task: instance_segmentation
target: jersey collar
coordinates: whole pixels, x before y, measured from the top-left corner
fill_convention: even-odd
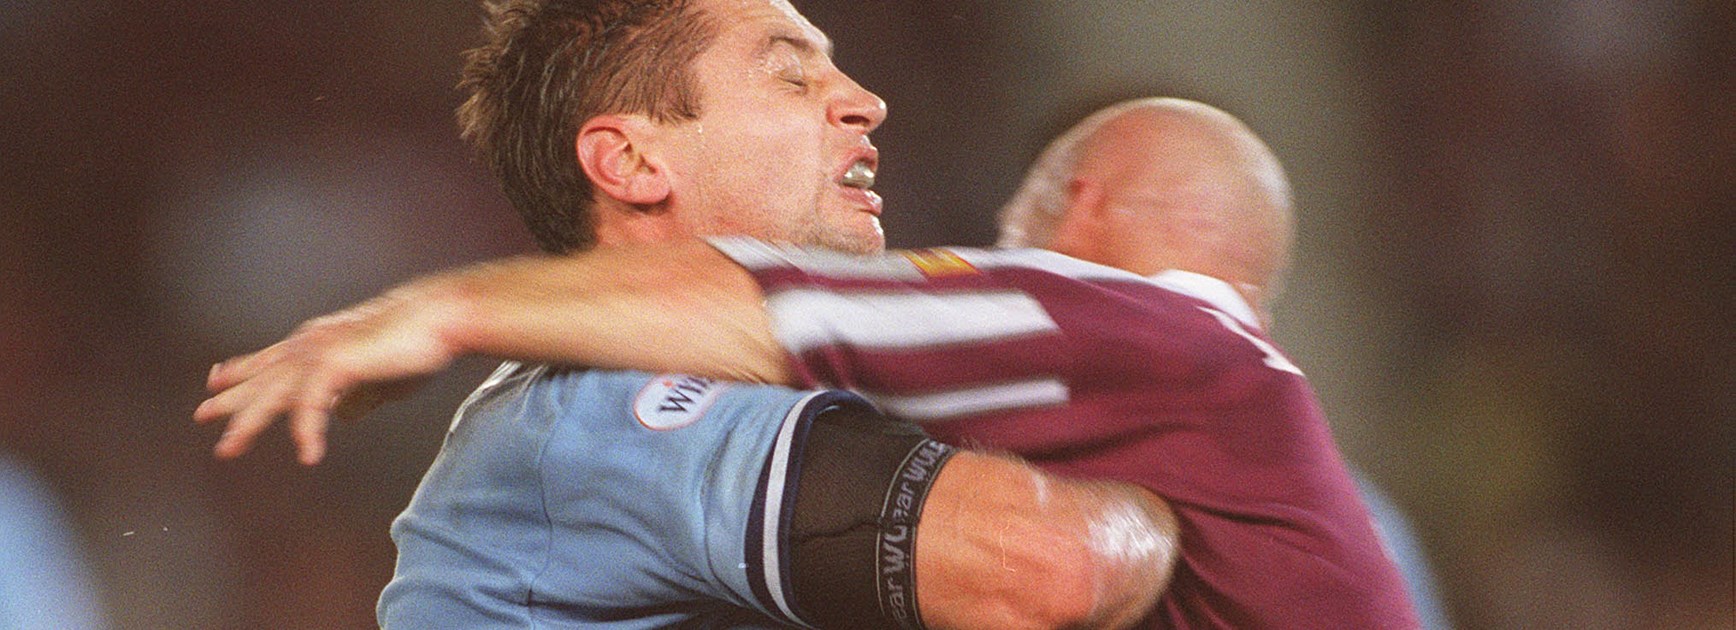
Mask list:
[[[1248,327],[1256,330],[1261,329],[1260,321],[1252,307],[1231,284],[1217,278],[1197,273],[1179,270],[1168,270],[1149,277],[1152,282],[1166,289],[1207,302],[1223,312],[1232,316]]]

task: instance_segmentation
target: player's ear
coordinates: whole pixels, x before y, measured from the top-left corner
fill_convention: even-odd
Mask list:
[[[642,206],[660,203],[670,195],[670,187],[667,172],[657,160],[645,150],[656,131],[656,126],[643,116],[606,114],[592,118],[581,126],[575,142],[578,163],[596,188],[606,194],[625,203]]]
[[[1082,176],[1076,176],[1068,180],[1066,191],[1066,204],[1063,215],[1066,220],[1077,222],[1089,222],[1093,223],[1101,221],[1108,209],[1108,199],[1104,186],[1096,180]]]
[[[1100,183],[1085,177],[1075,176],[1067,181],[1063,207],[1047,248],[1068,255],[1089,260],[1097,260],[1097,254],[1103,245],[1101,235],[1104,231],[1107,218],[1106,205],[1106,196]]]

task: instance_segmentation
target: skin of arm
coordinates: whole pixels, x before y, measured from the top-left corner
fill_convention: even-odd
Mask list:
[[[405,385],[443,370],[457,357],[470,354],[597,367],[679,372],[746,382],[792,384],[793,374],[774,337],[761,292],[751,276],[705,242],[694,240],[658,246],[595,250],[579,256],[511,258],[417,279],[360,305],[305,323],[284,340],[255,353],[235,357],[213,367],[206,382],[212,396],[193,412],[199,423],[228,419],[215,453],[222,458],[241,456],[276,418],[286,415],[302,463],[312,465],[324,457],[326,429],[332,417],[353,418],[408,390]]]
[[[931,628],[1124,628],[1143,618],[1167,588],[1177,553],[1178,526],[1173,513],[1162,500],[1141,488],[1127,484],[1063,478],[1042,473],[1019,460],[967,451],[957,454],[939,476],[927,502],[917,540],[918,599],[926,625]]]
[[[430,291],[446,286],[455,294],[434,301],[455,305],[462,314],[449,320],[442,337],[455,354],[475,354],[622,369],[675,371],[728,380],[791,385],[795,383],[785,355],[774,337],[762,294],[751,276],[709,245],[697,240],[642,248],[600,249],[586,256],[518,260],[502,265],[482,265],[455,275],[449,285],[436,278]],[[574,322],[591,322],[580,335],[573,335]]]
[[[734,380],[794,385],[794,374],[774,336],[759,287],[749,273],[701,240],[655,246],[596,250],[578,256],[518,258],[478,265],[415,280],[366,303],[305,323],[281,343],[214,365],[206,385],[213,395],[194,412],[200,423],[229,419],[215,451],[220,458],[239,457],[277,417],[286,416],[302,462],[311,465],[322,459],[330,417],[357,417],[466,354],[611,368],[681,372]],[[1132,485],[1064,479],[1044,474],[1015,459],[965,451],[944,470],[930,494],[918,540],[918,597],[930,628],[1121,628],[1141,618],[1166,587],[1176,555],[1177,527],[1172,513],[1158,497]]]

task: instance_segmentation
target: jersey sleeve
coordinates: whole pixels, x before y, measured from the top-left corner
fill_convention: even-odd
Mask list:
[[[614,415],[619,421],[608,427],[588,427],[571,454],[551,451],[547,478],[551,510],[571,510],[564,520],[575,525],[556,536],[575,542],[594,536],[614,546],[589,559],[621,564],[621,557],[638,558],[637,567],[617,572],[623,582],[643,582],[616,594],[628,600],[643,591],[647,603],[687,596],[680,592],[655,595],[668,584],[687,584],[700,596],[752,608],[784,623],[805,625],[794,605],[789,576],[789,531],[793,516],[794,479],[800,469],[808,425],[821,413],[843,406],[870,407],[863,399],[845,392],[791,390],[787,388],[728,383],[681,375],[639,376],[642,385],[605,387],[612,395],[591,397],[632,411]],[[587,561],[563,562],[557,556],[555,566],[586,567]],[[631,401],[619,397],[631,392]]]
[[[792,480],[799,474],[806,431],[815,417],[834,408],[869,405],[855,394],[722,382],[685,375],[558,370],[538,366],[486,384],[461,409],[441,453],[392,533],[399,547],[398,571],[381,599],[381,624],[393,627],[501,627],[502,623],[563,622],[602,628],[684,627],[715,616],[802,626],[790,585],[789,533],[794,507]]]

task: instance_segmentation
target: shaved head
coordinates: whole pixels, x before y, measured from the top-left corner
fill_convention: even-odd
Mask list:
[[[1124,102],[1095,113],[1058,138],[1044,151],[1020,190],[1002,212],[1002,246],[1047,248],[1091,261],[1146,274],[1177,269],[1212,275],[1253,289],[1257,299],[1271,294],[1288,263],[1294,228],[1290,188],[1276,155],[1245,125],[1227,113],[1207,105],[1182,99],[1158,98]]]

